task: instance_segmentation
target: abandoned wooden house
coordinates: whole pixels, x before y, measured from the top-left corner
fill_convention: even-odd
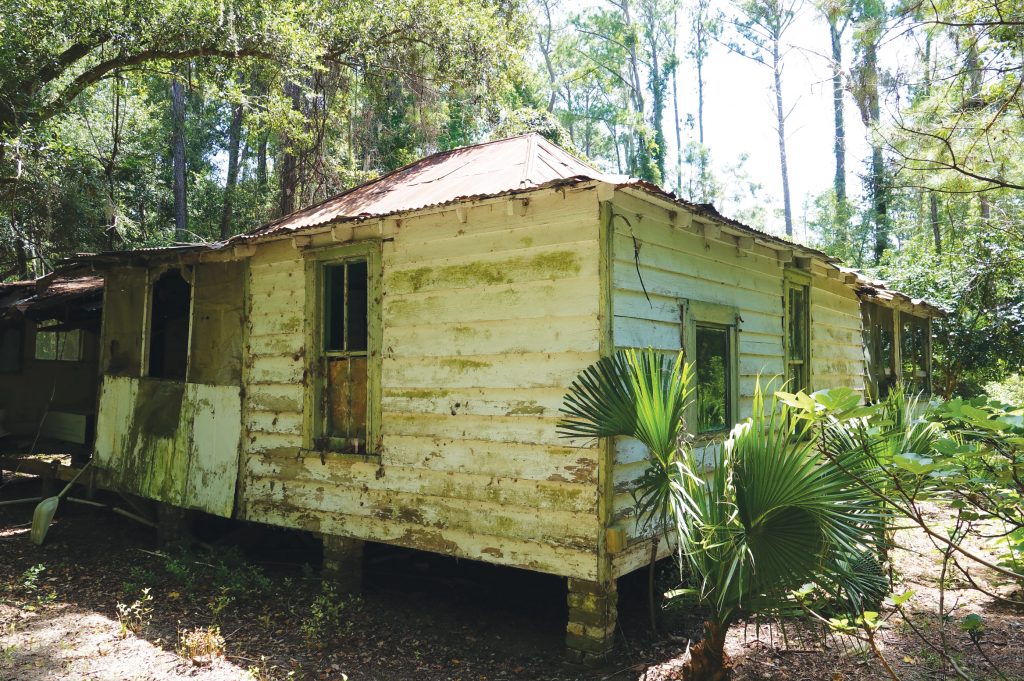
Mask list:
[[[86,460],[93,441],[97,399],[99,344],[103,280],[99,276],[38,281],[21,281],[0,284],[0,437],[0,451],[25,452],[27,443],[35,443],[37,452],[47,449],[52,442],[62,442],[58,447],[62,452],[70,449]]]
[[[796,388],[865,387],[865,378],[891,382],[905,366],[928,387],[928,320],[937,310],[867,281],[824,254],[725,219],[708,206],[689,204],[648,183],[597,171],[539,136],[532,134],[440,153],[226,242],[81,257],[68,268],[102,275],[106,281],[100,365],[102,381],[94,461],[119,489],[182,508],[319,533],[324,538],[325,566],[353,584],[360,578],[362,541],[383,542],[568,577],[568,646],[580,660],[601,657],[612,645],[616,615],[616,579],[649,563],[652,544],[631,519],[631,488],[644,469],[644,451],[633,442],[568,442],[555,432],[563,397],[578,372],[617,347],[683,348],[697,367],[701,402],[692,419],[702,438],[719,434],[749,413],[757,377],[784,376]],[[865,363],[865,322],[873,353],[890,364]]]

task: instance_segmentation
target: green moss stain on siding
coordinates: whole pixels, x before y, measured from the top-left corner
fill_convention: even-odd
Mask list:
[[[566,278],[578,275],[582,268],[579,256],[574,251],[558,250],[531,256],[519,256],[498,262],[478,262],[438,267],[425,267],[394,272],[387,278],[390,290],[415,292],[427,288],[462,288],[475,286],[505,284],[529,280]]]

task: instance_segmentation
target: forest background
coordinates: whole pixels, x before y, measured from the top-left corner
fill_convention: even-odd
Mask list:
[[[926,3],[885,0],[496,0],[293,1],[289,0],[81,0],[0,0],[0,280],[40,276],[74,253],[215,240],[249,229],[436,151],[533,130],[606,170],[642,177],[751,225],[817,247],[949,311],[936,325],[936,392],[947,395],[987,390],[1006,400],[1024,402],[1024,221],[1024,6],[1002,0],[940,0]],[[821,191],[825,168],[833,181]]]

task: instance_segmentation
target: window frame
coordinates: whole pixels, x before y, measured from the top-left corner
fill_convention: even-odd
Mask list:
[[[728,333],[727,383],[726,428],[698,433],[692,424],[697,424],[697,404],[695,399],[691,400],[685,415],[688,428],[697,442],[712,440],[728,433],[740,419],[739,410],[739,355],[738,338],[740,318],[738,309],[732,306],[689,299],[679,301],[681,324],[680,345],[683,352],[685,361],[695,365],[697,326],[712,328],[726,329]]]
[[[794,393],[802,390],[808,394],[812,393],[812,367],[813,353],[811,340],[812,332],[812,279],[808,273],[793,270],[787,268],[784,273],[783,300],[783,381],[789,381],[791,375],[790,368],[795,361],[799,361],[802,366],[802,372],[803,385],[798,388],[787,385],[786,391]],[[790,356],[790,325],[791,321],[790,292],[799,289],[803,289],[804,295],[804,313],[806,322],[803,334],[804,356],[800,360],[793,360]]]
[[[307,386],[304,399],[303,432],[303,449],[339,457],[354,457],[360,460],[380,457],[381,423],[382,316],[381,312],[382,244],[378,239],[325,248],[310,249],[305,252],[306,314],[305,334]],[[333,446],[326,433],[327,419],[323,397],[327,379],[324,360],[327,356],[346,357],[363,356],[367,357],[366,445],[362,453],[344,452]],[[326,300],[326,271],[328,267],[360,261],[367,262],[367,347],[365,351],[326,351],[326,321],[324,312]]]
[[[157,381],[169,381],[183,384],[188,382],[191,366],[192,332],[193,334],[195,307],[195,268],[190,265],[170,265],[161,267],[149,268],[146,273],[146,302],[142,321],[143,327],[143,350],[139,370],[140,378]],[[171,270],[177,270],[182,279],[189,285],[189,293],[188,326],[186,334],[186,352],[184,372],[182,379],[152,376],[150,362],[151,357],[153,305],[154,301],[155,286],[162,276]]]
[[[922,394],[927,397],[933,394],[932,317],[902,310],[898,307],[892,307],[868,300],[862,300],[862,318],[865,355],[865,383],[869,400],[878,402],[886,398],[892,384],[907,385],[907,378],[904,374],[904,316],[917,318],[922,322],[924,347],[923,352],[924,390]],[[876,377],[876,369],[884,366],[873,355],[876,343],[877,330],[890,326],[879,322],[881,315],[876,311],[883,311],[891,318],[891,326],[888,330],[891,340],[891,351],[887,377],[891,377],[886,386],[884,396]]]
[[[47,327],[36,325],[33,337],[33,352],[32,357],[34,361],[47,362],[56,362],[77,363],[85,361],[84,352],[84,335],[81,329],[65,329],[51,330]],[[71,334],[75,334],[77,338],[77,350],[75,358],[67,358],[59,356],[61,352],[56,349],[61,346],[55,345],[55,357],[39,357],[39,339],[41,334],[56,334],[66,336]],[[64,351],[69,347],[65,344]]]
[[[924,373],[923,380],[924,387],[922,394],[929,397],[933,392],[932,373],[932,332],[931,317],[906,312],[894,308],[893,313],[897,342],[893,344],[898,346],[898,357],[897,368],[899,380],[903,386],[910,387],[914,395],[913,385],[918,378],[917,376],[907,377],[905,373],[904,348],[904,331],[906,327],[904,321],[904,316],[918,320],[921,324],[921,331],[923,335],[923,345],[921,349],[923,362],[921,369]]]

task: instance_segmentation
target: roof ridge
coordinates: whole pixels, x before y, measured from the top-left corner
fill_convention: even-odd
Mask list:
[[[321,201],[278,217],[240,234],[230,237],[228,241],[239,237],[261,233],[284,221],[298,216],[307,214],[327,204],[350,194],[360,189],[379,182],[396,175],[410,168],[424,163],[431,160],[447,156],[463,150],[478,148],[494,144],[507,142],[524,137],[543,137],[538,133],[532,131],[496,140],[490,140],[436,152],[418,159],[328,197]]]

